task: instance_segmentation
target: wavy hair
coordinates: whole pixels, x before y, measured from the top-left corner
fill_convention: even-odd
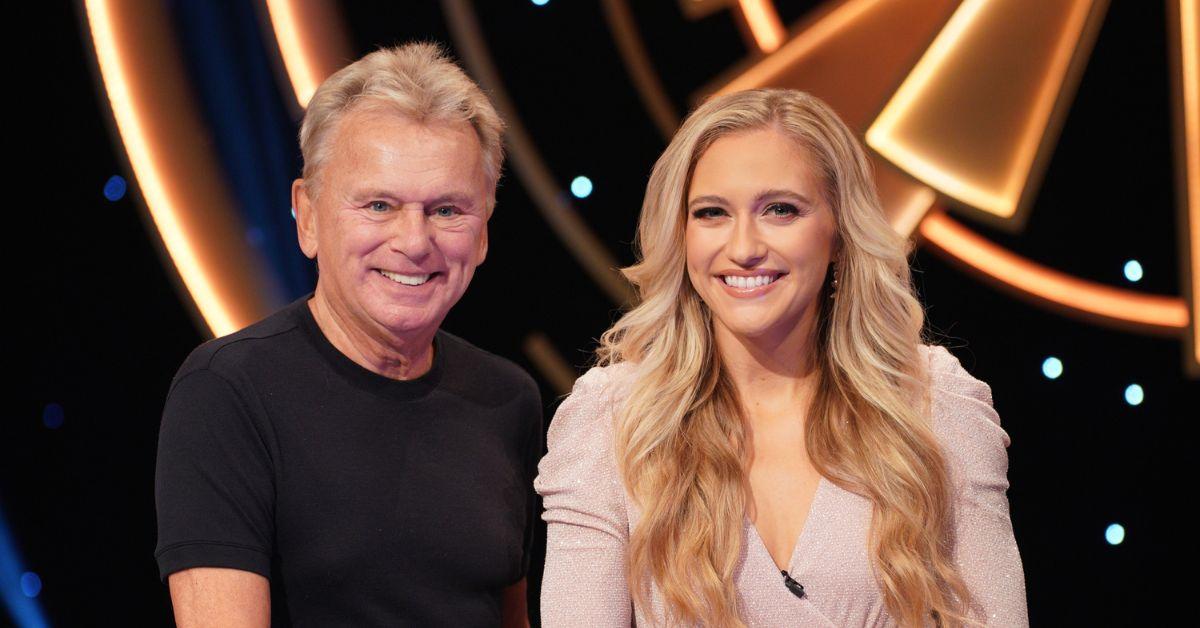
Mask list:
[[[925,316],[911,285],[907,241],[891,228],[880,207],[868,158],[852,133],[829,107],[811,95],[795,90],[759,89],[712,98],[689,115],[653,168],[641,212],[636,242],[638,262],[622,271],[637,289],[641,301],[600,337],[599,364],[629,363],[634,370],[629,396],[615,414],[615,450],[625,486],[643,513],[629,541],[628,574],[632,596],[643,606],[653,586],[661,592],[669,621],[724,626],[742,626],[733,581],[740,554],[748,494],[748,433],[740,399],[716,349],[710,311],[690,283],[685,266],[686,197],[697,160],[715,140],[730,133],[774,127],[795,140],[812,159],[837,222],[837,297],[831,300],[829,275],[821,292],[816,335],[816,391],[807,414],[805,443],[813,464],[823,477],[872,501],[870,560],[889,610],[904,625],[922,625],[932,617],[944,626],[966,623],[971,597],[953,562],[950,481],[945,460],[929,420],[928,374],[921,353]]]

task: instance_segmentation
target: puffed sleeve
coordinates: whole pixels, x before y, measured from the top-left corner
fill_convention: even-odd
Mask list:
[[[958,360],[942,346],[931,348],[930,365],[933,389],[934,427],[948,457],[955,489],[954,522],[956,563],[976,603],[975,615],[989,626],[1028,626],[1027,606],[1022,562],[1013,532],[1006,493],[1009,484],[1007,479],[1009,435],[1001,428],[999,417],[993,406],[990,386],[967,373]]]
[[[550,424],[547,439],[548,452],[540,463],[535,488],[544,500],[544,519],[547,523],[547,550],[541,593],[541,617],[543,626],[609,626],[626,628],[630,625],[631,603],[625,576],[625,561],[628,538],[628,517],[613,449],[613,399],[610,383],[613,367],[592,369],[577,381],[572,392],[559,407]]]

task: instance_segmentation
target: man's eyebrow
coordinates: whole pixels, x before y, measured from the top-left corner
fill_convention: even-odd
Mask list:
[[[473,197],[469,194],[461,192],[452,192],[442,194],[427,200],[421,201],[425,206],[434,208],[450,204],[466,208],[473,207],[476,203]],[[372,200],[383,200],[394,203],[413,202],[401,198],[390,192],[380,189],[373,188],[354,193],[351,198],[358,202],[366,202]]]
[[[356,191],[350,197],[356,202],[365,202],[375,200],[385,200],[391,202],[398,202],[400,199],[390,192],[378,189],[364,189],[366,190]]]
[[[426,202],[426,206],[435,208],[449,204],[467,208],[473,207],[476,203],[475,198],[469,194],[460,192],[453,192],[438,196]]]

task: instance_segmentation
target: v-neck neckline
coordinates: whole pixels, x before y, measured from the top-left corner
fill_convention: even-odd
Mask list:
[[[818,482],[809,506],[803,525],[794,542],[786,567],[782,568],[792,574],[806,540],[813,533],[809,532],[813,526],[814,515],[819,514],[818,503],[826,489],[826,479],[818,473]],[[744,517],[744,524],[765,555],[767,561],[777,572],[781,570],[761,536],[754,521],[753,522],[748,515]]]

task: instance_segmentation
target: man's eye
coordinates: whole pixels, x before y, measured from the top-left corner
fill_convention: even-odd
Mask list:
[[[455,208],[451,206],[444,206],[438,208],[434,210],[435,215],[442,217],[452,217],[457,213]]]
[[[368,204],[369,209],[374,212],[383,212],[388,210],[390,208],[386,202],[376,200],[378,201],[373,201]]]
[[[779,217],[795,215],[799,213],[798,207],[788,203],[773,203],[765,207],[764,214],[772,216],[779,216]]]
[[[713,218],[725,215],[725,211],[721,208],[717,207],[707,207],[703,208],[700,208],[693,211],[693,217],[698,219]]]

